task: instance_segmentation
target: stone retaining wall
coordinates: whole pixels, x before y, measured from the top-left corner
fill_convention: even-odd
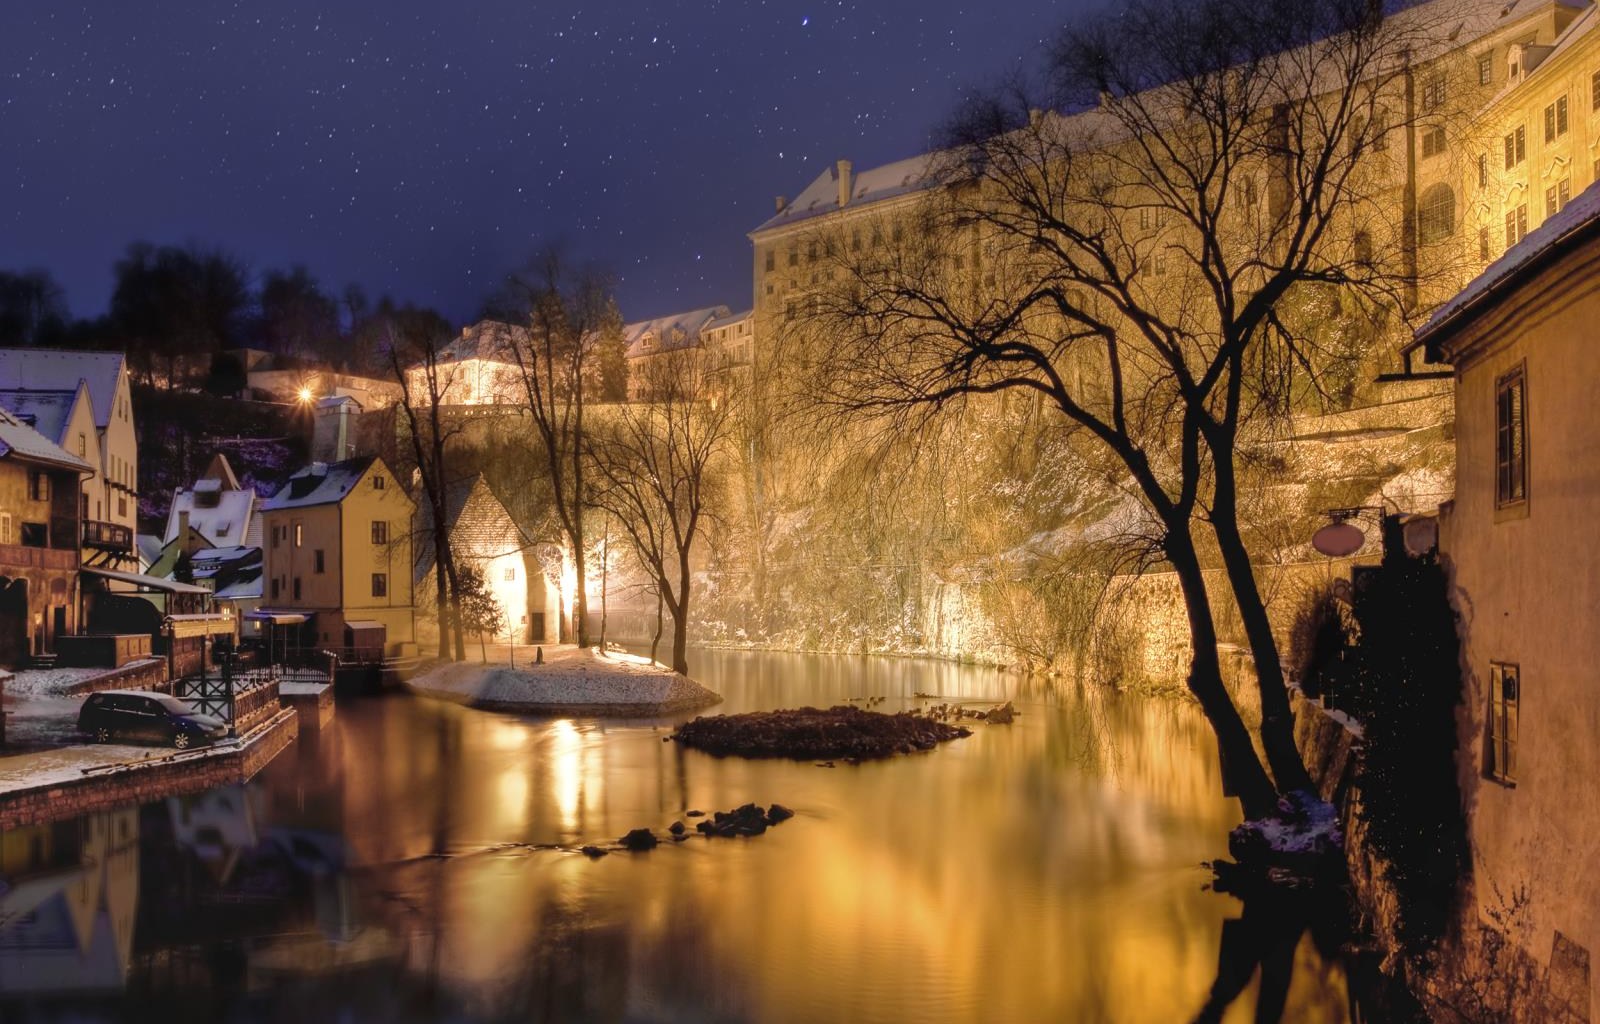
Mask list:
[[[0,831],[25,825],[61,820],[203,791],[224,785],[243,783],[259,772],[291,742],[295,735],[295,711],[284,708],[250,734],[238,748],[209,749],[84,775],[80,778],[11,792],[0,797]]]
[[[69,695],[78,696],[109,689],[132,689],[171,692],[171,684],[167,677],[166,662],[160,658],[133,663],[68,687],[64,692]]]

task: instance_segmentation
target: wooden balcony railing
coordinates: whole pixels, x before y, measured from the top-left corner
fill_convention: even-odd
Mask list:
[[[133,545],[133,531],[125,525],[101,521],[85,520],[82,524],[82,546],[99,550],[121,552],[131,552]]]

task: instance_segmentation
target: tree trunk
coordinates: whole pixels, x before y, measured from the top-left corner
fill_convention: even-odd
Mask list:
[[[1278,645],[1253,572],[1253,568],[1238,528],[1237,512],[1231,491],[1214,500],[1211,520],[1232,590],[1252,653],[1262,709],[1261,738],[1270,768],[1280,791],[1312,788],[1312,783],[1294,739],[1294,715],[1290,704]],[[1219,485],[1223,475],[1219,470]]]
[[[439,629],[438,656],[442,659],[449,659],[449,633],[447,579],[444,564],[448,546],[443,534],[443,517],[435,510],[434,542],[436,595],[436,614]]]
[[[689,614],[690,586],[687,564],[687,552],[680,554],[680,579],[677,597],[672,609],[674,632],[673,642],[674,648],[672,670],[678,674],[688,677],[687,645],[687,629]]]
[[[663,592],[658,586],[657,594],[656,625],[655,632],[652,638],[650,656],[652,663],[656,662],[661,637],[663,630]]]
[[[1175,528],[1169,525],[1164,548],[1180,582],[1191,636],[1192,650],[1188,687],[1200,704],[1218,740],[1224,788],[1240,800],[1246,817],[1255,818],[1273,811],[1278,794],[1255,752],[1249,732],[1224,686],[1217,651],[1217,639],[1205,582],[1192,541],[1183,523]]]
[[[453,552],[447,543],[444,550],[446,575],[447,575],[450,595],[450,605],[449,610],[453,635],[454,661],[465,661],[465,638],[462,620],[460,586],[459,576],[453,557]]]
[[[602,558],[601,612],[599,644],[602,653],[606,648],[606,638],[608,622],[608,593],[609,561],[608,557],[609,541],[609,519],[608,521],[602,547]]]

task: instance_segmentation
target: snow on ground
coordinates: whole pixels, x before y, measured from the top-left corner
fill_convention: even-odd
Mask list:
[[[18,671],[4,684],[6,693],[30,696],[64,695],[72,686],[113,670],[102,667],[90,668],[58,668],[48,669],[31,669]]]
[[[500,710],[598,715],[655,715],[716,703],[720,695],[647,659],[613,651],[602,655],[598,650],[546,646],[543,665],[519,654],[517,667],[496,663],[444,663],[410,680],[409,686],[421,695]]]

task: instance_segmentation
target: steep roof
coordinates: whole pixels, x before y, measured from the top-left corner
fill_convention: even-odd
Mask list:
[[[1438,346],[1451,334],[1494,303],[1504,292],[1562,252],[1600,231],[1600,182],[1596,182],[1574,197],[1562,210],[1548,218],[1464,287],[1462,291],[1436,309],[1427,322],[1415,332],[1415,344],[1425,345],[1428,362],[1444,361]]]
[[[213,545],[220,547],[247,544],[257,498],[253,489],[241,487],[225,455],[219,453],[214,456],[205,473],[190,489],[179,489],[174,494],[163,539],[168,543],[179,535],[183,514],[187,513],[190,526]]]
[[[87,382],[92,401],[96,426],[102,428],[109,424],[113,410],[117,386],[125,361],[124,353],[117,352],[85,352],[30,348],[26,349],[0,349],[0,389],[27,389],[76,390],[79,380]]]
[[[656,347],[650,351],[667,351],[672,349],[693,347],[700,339],[702,331],[714,321],[731,315],[728,306],[719,305],[627,324],[623,328],[623,338],[627,345],[627,358],[637,358],[649,353],[644,346],[645,339],[653,336],[656,340]]]
[[[480,474],[456,482],[447,488],[445,515],[453,551],[470,558],[495,557],[524,549],[528,540]],[[431,504],[425,500],[418,503],[414,530],[414,583],[420,583],[435,564],[432,539],[433,521]]]
[[[515,341],[522,339],[526,334],[525,328],[500,321],[486,319],[463,328],[461,336],[439,349],[440,361],[459,361],[475,359],[503,362],[509,359],[507,349]]]
[[[923,190],[935,184],[934,169],[938,154],[927,153],[853,173],[849,205],[853,207]],[[780,211],[756,228],[754,234],[795,223],[839,209],[839,169],[836,163],[824,170],[798,195]]]
[[[375,456],[367,455],[333,463],[313,463],[293,474],[282,488],[262,504],[263,511],[314,506],[340,502],[347,496],[376,460]]]
[[[726,327],[749,319],[753,314],[753,310],[749,309],[744,310],[715,317],[704,325],[703,330],[711,330]]]
[[[65,443],[64,433],[69,422],[78,393],[84,387],[81,383],[77,388],[44,390],[22,389],[0,389],[0,405],[45,436],[61,444]]]
[[[88,471],[92,468],[86,461],[68,452],[8,411],[0,407],[0,458],[12,457],[25,461],[48,464],[73,470]]]

